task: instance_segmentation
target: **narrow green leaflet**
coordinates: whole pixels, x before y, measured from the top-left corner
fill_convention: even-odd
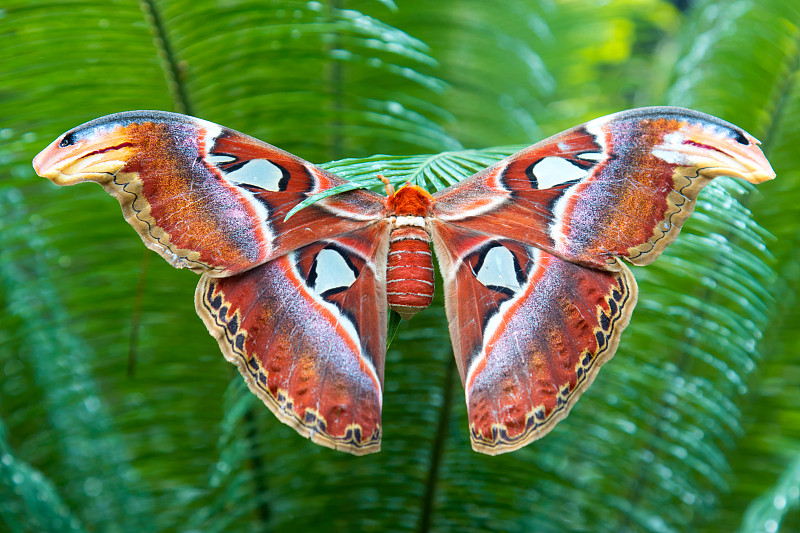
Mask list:
[[[297,205],[286,215],[285,219],[289,218],[300,210],[325,198],[348,191],[365,188],[380,189],[384,187],[384,183],[376,178],[379,174],[387,178],[392,185],[397,188],[408,182],[415,185],[437,191],[454,184],[493,164],[522,147],[500,147],[481,150],[468,150],[447,152],[431,155],[407,156],[375,156],[359,159],[347,159],[319,165],[350,182],[311,196]]]
[[[395,310],[391,310],[389,314],[389,318],[387,330],[387,338],[386,345],[387,349],[390,347],[400,327],[402,321],[402,317]]]
[[[0,523],[5,523],[9,531],[16,533],[23,533],[31,531],[44,531],[52,533],[82,533],[86,531],[81,522],[71,511],[62,499],[55,485],[39,471],[18,457],[7,441],[7,430],[5,424],[0,419]]]
[[[739,533],[774,533],[780,530],[782,520],[786,514],[800,507],[800,455],[796,455],[787,465],[785,470],[776,484],[765,492],[748,506],[739,529]]]

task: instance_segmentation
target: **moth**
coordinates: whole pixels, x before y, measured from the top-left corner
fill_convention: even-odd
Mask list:
[[[545,435],[564,417],[614,354],[637,300],[637,285],[628,265],[649,265],[676,238],[702,187],[721,174],[759,183],[776,177],[755,138],[733,124],[693,110],[650,106],[601,117],[541,141],[436,194],[409,183],[383,196],[368,190],[354,190],[326,197],[286,217],[302,201],[344,183],[343,179],[267,143],[201,119],[159,111],[132,111],[102,117],[67,131],[34,158],[35,172],[61,186],[94,180],[119,200],[125,217],[149,247],[175,266],[202,274],[195,295],[196,310],[228,361],[235,363],[250,388],[280,420],[317,444],[359,455],[379,451],[388,308],[408,319],[431,302],[434,290],[433,247],[444,282],[445,305],[457,368],[465,389],[472,449],[491,455],[513,451]]]

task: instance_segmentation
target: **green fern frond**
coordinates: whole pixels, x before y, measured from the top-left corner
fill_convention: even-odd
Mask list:
[[[773,521],[784,532],[795,524],[791,479],[800,440],[797,292],[800,288],[796,145],[800,144],[800,94],[798,86],[800,7],[790,0],[695,2],[684,14],[662,0],[622,2],[456,2],[181,0],[128,3],[8,0],[0,11],[0,297],[0,414],[6,429],[0,440],[0,519],[10,530],[207,531],[732,531]],[[401,326],[386,358],[383,452],[358,459],[313,445],[277,421],[246,389],[195,315],[192,298],[196,277],[144,258],[140,240],[122,221],[116,203],[91,186],[58,190],[34,175],[29,160],[58,134],[86,120],[126,109],[183,109],[281,146],[363,187],[383,188],[376,175],[438,191],[553,132],[623,108],[663,103],[699,108],[741,125],[761,139],[779,178],[756,189],[721,179],[701,193],[696,212],[675,244],[654,265],[635,269],[641,299],[618,352],[570,415],[546,438],[510,455],[484,458],[469,449],[464,401],[456,376],[440,292],[432,307]],[[786,511],[768,506],[785,492]],[[491,151],[462,149],[514,143]]]

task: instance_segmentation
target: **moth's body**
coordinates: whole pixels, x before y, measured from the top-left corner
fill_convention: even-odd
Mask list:
[[[431,240],[428,224],[434,199],[431,194],[419,187],[407,183],[396,192],[387,187],[389,194],[385,200],[387,214],[392,225],[389,241],[386,276],[387,296],[387,304],[405,319],[409,319],[416,313],[429,306],[434,296],[434,269],[430,246]]]
[[[330,196],[285,218],[299,202],[343,184],[344,180],[289,153],[235,131],[193,117],[153,111],[121,113],[92,121],[63,134],[33,160],[38,173],[61,185],[95,180],[119,200],[126,218],[147,245],[173,264],[202,274],[195,296],[196,309],[228,360],[236,364],[252,391],[283,421],[317,443],[359,455],[379,450],[388,305],[407,317],[430,304],[434,288],[432,243],[444,282],[445,303],[457,365],[465,390],[473,449],[490,454],[509,452],[543,436],[564,417],[615,351],[637,299],[637,285],[627,264],[647,265],[676,238],[700,190],[715,176],[728,175],[756,183],[775,177],[756,140],[736,126],[702,113],[678,108],[643,108],[596,119],[533,145],[435,195],[410,184],[385,197],[363,189]]]

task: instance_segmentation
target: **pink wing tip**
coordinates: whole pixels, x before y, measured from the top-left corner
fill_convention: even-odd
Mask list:
[[[760,157],[754,158],[755,167],[749,176],[745,176],[747,180],[752,183],[757,184],[776,178],[776,173],[763,153],[760,149],[758,149]]]
[[[33,158],[32,165],[38,176],[45,177],[49,177],[53,169],[53,164],[57,159],[57,145],[61,137],[58,138],[39,153]]]

